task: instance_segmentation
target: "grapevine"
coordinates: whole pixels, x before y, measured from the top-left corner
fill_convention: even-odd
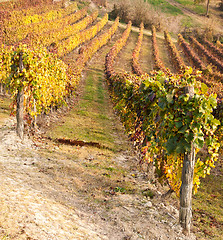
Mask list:
[[[94,54],[99,49],[109,41],[116,31],[118,27],[119,22],[119,18],[116,18],[115,22],[113,24],[110,29],[103,34],[98,37],[97,37],[94,39],[84,48],[83,49],[82,53],[80,54],[79,55],[75,62],[76,68],[76,74],[79,75],[80,75],[84,68],[85,64]]]
[[[163,64],[159,57],[159,52],[156,39],[156,29],[153,25],[152,28],[152,48],[155,65],[155,69],[158,70],[160,70],[164,72],[165,73],[167,73],[167,70]]]
[[[13,101],[15,106],[16,96],[19,89],[23,89],[25,96],[25,110],[30,116],[34,116],[43,112],[47,112],[50,108],[55,105],[59,105],[64,103],[64,98],[68,93],[67,85],[71,84],[66,72],[67,70],[67,66],[53,54],[48,52],[47,49],[43,48],[39,49],[39,48],[30,49],[25,45],[20,45],[18,48],[12,47],[8,51],[3,49],[2,48],[1,52],[7,51],[7,59],[5,56],[4,66],[7,72],[3,72],[4,82],[11,91]],[[22,51],[23,55],[23,59],[24,69],[22,73],[19,72],[19,55]]]
[[[195,67],[201,70],[205,70],[206,68],[206,67],[202,61],[200,59],[194,52],[190,47],[190,45],[186,42],[181,34],[178,34],[178,40],[179,44],[183,49],[185,54],[190,60]]]
[[[78,46],[84,42],[91,39],[104,27],[108,20],[108,14],[105,14],[105,15],[98,23],[91,27],[87,29],[75,34],[67,39],[63,41],[58,44],[58,55],[61,56],[62,56],[70,52]]]
[[[143,72],[138,61],[139,61],[139,56],[142,43],[143,38],[143,34],[144,26],[142,22],[140,26],[140,31],[137,43],[136,44],[135,48],[132,54],[132,70],[135,74],[139,75],[139,76],[143,74]]]
[[[196,76],[192,75],[192,69],[188,68],[183,74],[174,76],[166,76],[161,73],[153,77],[143,76],[137,77],[133,75],[125,74],[118,74],[111,76],[110,83],[111,91],[115,103],[115,107],[119,112],[127,132],[131,135],[133,140],[139,145],[144,156],[144,161],[151,162],[155,165],[161,179],[167,179],[172,189],[179,194],[179,188],[181,184],[181,176],[183,160],[183,154],[191,149],[191,142],[195,143],[197,153],[206,144],[208,148],[209,157],[205,161],[197,160],[194,173],[194,192],[196,192],[200,182],[199,178],[210,174],[210,168],[214,166],[214,162],[217,160],[219,144],[214,134],[220,122],[212,116],[212,110],[218,105],[214,95],[209,95],[204,89],[203,85],[195,80]],[[188,84],[195,86],[195,95],[190,101],[188,95],[185,95],[183,89]]]
[[[218,48],[212,43],[205,39],[202,40],[202,41],[204,45],[208,47],[212,52],[215,56],[216,57],[220,59],[222,62],[223,60],[223,50],[222,50]]]
[[[223,44],[219,41],[217,41],[216,45],[218,49],[223,50]]]
[[[184,39],[180,33],[178,36],[178,40],[181,47],[183,48],[184,52],[191,61],[194,66],[202,71],[204,76],[202,76],[202,75],[198,78],[205,83],[209,86],[210,86],[210,90],[212,93],[216,93],[221,100],[222,97],[222,90],[223,90],[222,86],[223,86],[220,82],[222,78],[222,75],[218,73],[214,73],[208,68],[207,68],[197,55],[194,52],[190,47],[190,46]],[[217,80],[220,83],[216,83]]]
[[[90,15],[84,18],[75,24],[69,25],[64,24],[64,27],[55,29],[51,31],[44,32],[41,34],[37,36],[35,36],[35,44],[41,44],[45,46],[49,46],[50,44],[55,43],[56,45],[60,45],[62,43],[58,43],[63,39],[71,37],[77,33],[83,30],[90,24],[94,21],[95,21],[98,15],[98,14],[97,10]],[[78,11],[78,12],[81,18],[82,16],[86,14],[86,10],[84,9],[80,11]],[[53,25],[54,27],[54,22]]]
[[[69,6],[69,7],[61,9],[52,10],[46,11],[41,14],[35,14],[35,11],[34,13],[33,9],[22,11],[24,10],[17,11],[13,11],[9,14],[11,15],[10,19],[6,22],[4,24],[7,28],[11,28],[9,27],[15,28],[21,26],[30,25],[28,24],[36,23],[48,20],[54,20],[58,18],[60,18],[73,12],[77,9],[77,5],[78,4],[74,3]]]
[[[4,1],[0,3],[0,5],[1,9],[5,10],[14,11],[20,11],[21,13],[21,14],[25,11],[28,13],[26,14],[32,15],[37,13],[44,12],[54,9],[57,9],[59,5],[60,4],[52,4],[52,1],[50,0],[46,0],[42,1],[34,1],[36,2],[30,1],[24,1],[8,2]]]
[[[110,50],[106,56],[105,65],[105,72],[108,78],[115,74],[113,67],[115,59],[116,58],[118,54],[125,45],[128,39],[129,35],[131,31],[131,27],[132,25],[131,20],[128,24],[126,29],[123,33],[121,38],[117,41],[116,42]]]
[[[196,81],[200,74],[194,75],[192,69],[185,66],[167,32],[165,36],[174,60],[179,70],[184,69],[179,75],[173,75],[166,70],[159,58],[158,48],[156,41],[156,31],[153,26],[153,51],[156,67],[163,71],[150,76],[146,74],[139,76],[128,74],[116,74],[113,68],[115,59],[128,40],[131,29],[131,22],[129,22],[122,36],[114,45],[106,56],[106,64],[105,69],[115,106],[119,113],[131,138],[140,150],[145,161],[153,163],[161,179],[166,178],[172,189],[178,193],[181,182],[181,173],[184,153],[191,150],[191,145],[193,141],[197,152],[206,145],[209,157],[203,161],[198,158],[195,167],[194,188],[195,193],[199,185],[199,178],[208,175],[217,158],[219,145],[214,134],[220,122],[213,117],[213,109],[217,107],[217,101],[215,96],[207,92],[207,88],[204,84]],[[69,24],[75,19],[75,15],[81,17],[87,13],[85,9],[55,21],[54,23],[50,20],[56,16],[52,11],[38,15],[29,15],[21,20],[31,27],[26,31],[39,35],[39,41],[46,45],[55,42],[58,46],[58,55],[62,56],[71,51],[82,43],[91,40],[82,50],[76,60],[72,62],[73,72],[68,72],[68,66],[45,48],[41,47],[21,45],[17,47],[1,46],[0,71],[1,83],[7,85],[11,92],[14,104],[18,90],[23,89],[25,93],[25,111],[32,117],[43,112],[47,113],[52,106],[63,104],[66,96],[75,88],[87,61],[93,56],[95,52],[108,42],[118,28],[119,19],[117,18],[111,28],[99,36],[95,36],[104,27],[108,20],[107,14],[95,25],[85,30],[86,26],[94,21],[99,13],[95,12],[90,16],[84,18],[74,25]],[[142,23],[137,45],[133,53],[133,64],[137,64],[143,36],[143,25]],[[215,77],[218,73],[211,73],[195,56],[190,58],[203,70],[208,72],[209,76]],[[184,92],[184,86],[193,85],[195,89],[195,96],[191,99]],[[19,72],[19,53],[23,53],[24,70]],[[51,22],[50,32],[41,32],[40,28]],[[191,56],[191,50],[179,36],[179,40]],[[65,11],[57,11],[57,17],[62,17]],[[39,21],[40,29],[35,22],[30,25],[30,21]],[[21,40],[26,34],[16,36]],[[49,33],[49,41],[43,38]],[[22,32],[19,27],[17,32]]]
[[[216,66],[218,70],[222,73],[223,73],[223,63],[221,63],[221,61],[210,53],[204,46],[197,41],[194,37],[191,37],[189,38],[191,42],[195,47],[195,48],[201,56],[205,57],[209,63],[213,64],[214,66],[212,67],[215,67]]]
[[[186,67],[186,66],[178,51],[176,47],[172,41],[170,36],[168,32],[164,31],[164,34],[167,45],[173,62],[175,66],[178,71],[179,72],[185,69]]]
[[[0,83],[3,87],[6,83],[6,79],[7,81],[8,74],[10,71],[11,61],[11,57],[12,47],[5,47],[3,44],[0,48]]]
[[[86,9],[82,9],[82,10],[76,12],[76,13],[65,16],[61,18],[59,18],[55,20],[46,20],[36,23],[34,23],[27,25],[25,29],[24,26],[15,27],[6,29],[5,30],[7,33],[7,37],[6,41],[11,44],[20,41],[26,37],[27,39],[28,34],[38,39],[41,39],[41,37],[48,40],[52,37],[47,35],[50,35],[52,31],[55,31],[57,35],[59,31],[63,28],[68,25],[69,26],[70,24],[75,22],[86,15]],[[56,32],[55,30],[59,29]]]

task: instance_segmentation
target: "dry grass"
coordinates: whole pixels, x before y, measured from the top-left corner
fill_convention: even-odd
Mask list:
[[[160,59],[163,63],[166,68],[171,69],[169,70],[173,73],[177,72],[176,71],[171,61],[167,47],[167,46],[164,40],[158,39],[157,38],[157,42],[159,50]]]
[[[114,68],[116,72],[131,72],[131,65],[132,53],[135,47],[136,41],[137,43],[138,33],[132,32],[129,36],[128,41],[127,39],[126,45],[121,51],[117,57],[116,62],[115,60]]]
[[[223,180],[223,173],[222,160],[219,164],[218,169],[213,171],[212,175],[209,176],[202,180],[201,186],[193,201],[193,214],[194,224],[196,227],[196,233],[198,237],[202,239],[213,240],[218,240],[223,239]]]
[[[152,50],[151,52],[152,46],[152,42],[151,37],[148,37],[144,35],[140,53],[139,60],[142,70],[148,73],[152,70],[153,70],[154,62],[153,63]]]

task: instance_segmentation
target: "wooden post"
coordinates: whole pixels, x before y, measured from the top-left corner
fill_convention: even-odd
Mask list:
[[[181,177],[182,182],[180,190],[180,205],[179,220],[182,227],[185,235],[190,235],[190,227],[192,216],[192,198],[193,178],[194,173],[195,157],[195,149],[193,141],[191,144],[191,151],[184,154],[184,159],[182,171],[182,179]],[[186,87],[185,88],[185,94],[189,94],[189,99],[193,98],[194,94],[194,87],[192,86],[188,86]]]
[[[3,94],[3,83],[0,83],[0,94]]]
[[[19,89],[18,88],[17,99],[17,107],[16,112],[17,126],[16,131],[18,136],[22,139],[24,138],[24,120],[23,116],[24,106],[24,92],[23,88]],[[22,51],[19,55],[19,71],[22,72],[24,68],[22,57],[23,56]]]
[[[0,94],[2,95],[6,95],[7,91],[6,93],[6,87],[4,83],[0,83]]]
[[[207,0],[206,12],[205,16],[209,17],[208,16],[209,12],[209,8],[210,0]]]
[[[35,113],[33,125],[35,126],[33,126],[34,128],[35,129],[37,125],[37,117],[36,115],[37,111],[36,106],[36,101],[34,98],[34,111]]]

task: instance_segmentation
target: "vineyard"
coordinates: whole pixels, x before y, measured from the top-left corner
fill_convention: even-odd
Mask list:
[[[100,9],[91,11],[85,6],[81,6],[75,2],[71,2],[65,7],[58,3],[35,6],[22,7],[12,10],[10,4],[4,3],[0,15],[0,96],[7,101],[8,107],[17,120],[16,130],[19,137],[24,140],[27,134],[32,134],[33,138],[40,139],[37,133],[48,116],[57,115],[60,111],[61,118],[70,113],[62,114],[64,108],[72,109],[72,102],[76,99],[81,86],[87,92],[94,82],[106,86],[105,96],[109,94],[114,108],[121,121],[139,159],[136,164],[142,168],[150,169],[150,174],[155,175],[158,183],[166,187],[166,192],[159,195],[163,199],[173,192],[178,200],[180,197],[178,218],[184,234],[178,239],[187,239],[191,232],[191,227],[192,208],[191,204],[192,194],[198,194],[204,178],[209,176],[215,166],[219,168],[219,161],[221,161],[223,116],[223,52],[221,42],[214,43],[193,35],[186,37],[179,33],[178,38],[174,39],[168,31],[161,32],[162,36],[158,35],[156,27],[152,26],[151,30],[145,30],[143,21],[136,32],[130,20],[127,25],[120,24],[119,16],[113,21],[109,21],[109,15],[105,13],[101,15]],[[59,137],[49,134],[48,140],[76,146],[91,146],[108,151],[115,148],[106,138],[90,139],[94,126],[89,125],[85,135],[81,136],[82,128],[73,135],[68,135],[54,125],[52,132],[59,132]],[[214,226],[213,232],[209,232],[205,239],[221,239],[223,221],[221,217],[211,215],[210,228]],[[136,236],[147,239],[155,233],[135,232]],[[71,132],[80,125],[81,114],[88,116],[90,112],[80,109],[78,123]],[[109,194],[124,193],[124,188],[115,188],[109,190]],[[90,96],[98,104],[104,101],[104,97]],[[173,228],[169,234],[176,240],[178,235]],[[192,213],[196,221],[200,212],[198,207],[196,211]],[[93,1],[105,7],[108,1]],[[85,239],[74,235],[66,236],[70,239]],[[5,228],[0,216],[0,231]],[[97,236],[92,233],[96,239],[113,239]],[[107,119],[104,115],[105,109],[100,114],[101,119]],[[3,239],[12,239],[3,232]],[[103,173],[103,177],[112,177],[107,173]],[[5,115],[0,113],[0,118],[5,118]],[[194,238],[193,232],[197,230],[193,230],[190,240]],[[99,111],[105,107],[100,104]],[[94,120],[88,119],[87,123]],[[59,173],[55,176],[60,178]],[[127,237],[122,239],[131,239]]]

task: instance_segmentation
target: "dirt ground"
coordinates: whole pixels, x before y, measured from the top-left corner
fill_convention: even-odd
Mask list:
[[[90,147],[84,147],[59,145],[47,140],[30,139],[26,137],[23,142],[16,136],[15,131],[14,119],[8,119],[0,131],[0,204],[0,239],[39,239],[43,240],[88,239],[161,239],[195,239],[194,235],[189,238],[182,236],[182,230],[178,223],[178,216],[177,201],[171,203],[156,197],[152,199],[142,192],[151,191],[158,197],[161,193],[159,187],[154,183],[149,182],[146,174],[138,170],[136,156],[130,150],[110,156],[108,151]],[[108,179],[92,167],[88,168],[89,164],[105,162],[108,157],[108,167],[122,169],[120,179]],[[118,187],[120,182],[125,182],[126,186],[131,185],[129,192],[121,190],[125,188]],[[119,136],[118,140],[127,141]]]

